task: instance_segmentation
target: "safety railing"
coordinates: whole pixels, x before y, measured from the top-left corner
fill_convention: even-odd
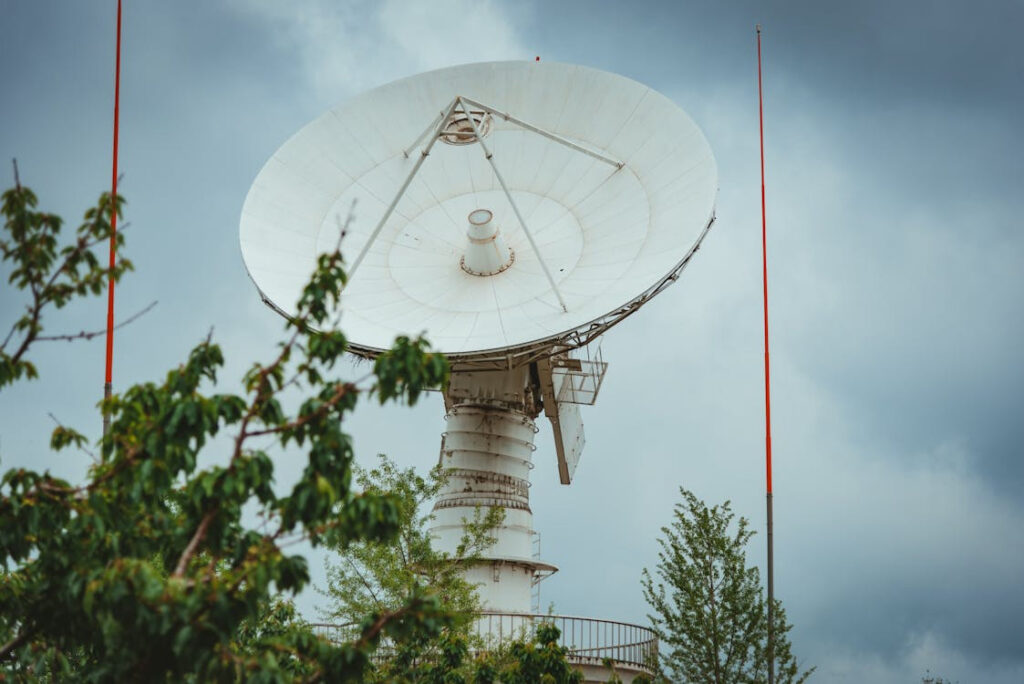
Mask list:
[[[531,637],[538,624],[551,623],[560,630],[559,645],[567,648],[569,660],[580,664],[599,664],[607,658],[619,664],[627,664],[642,669],[648,669],[657,657],[657,635],[648,628],[633,624],[609,620],[558,615],[483,612],[474,625],[474,632],[486,641],[500,641],[512,638]]]
[[[607,659],[618,665],[627,665],[647,672],[657,658],[658,638],[651,629],[633,624],[608,620],[559,615],[489,612],[482,612],[471,628],[485,648],[510,639],[530,639],[539,624],[546,623],[555,625],[560,630],[559,645],[568,649],[568,658],[571,663],[582,665],[600,665]],[[333,642],[350,641],[358,636],[351,626],[313,624],[314,632]]]

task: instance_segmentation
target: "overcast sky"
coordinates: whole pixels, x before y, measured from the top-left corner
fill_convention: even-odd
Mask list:
[[[1024,230],[1024,58],[1018,44],[1024,9],[1020,2],[596,2],[360,2],[233,0],[220,2],[125,0],[120,148],[130,256],[138,268],[117,291],[119,318],[159,299],[158,307],[116,337],[115,389],[159,377],[212,329],[230,359],[222,381],[227,390],[253,359],[267,358],[283,322],[261,304],[241,262],[237,234],[240,210],[250,183],[268,157],[295,131],[330,107],[373,86],[425,70],[481,60],[532,58],[577,63],[623,74],[663,92],[687,111],[704,131],[719,163],[718,222],[679,282],[605,337],[603,351],[610,368],[596,406],[584,409],[588,445],[572,487],[559,486],[548,426],[539,433],[531,499],[545,559],[562,568],[542,589],[558,613],[645,622],[639,571],[656,563],[656,539],[684,485],[711,504],[727,499],[759,529],[749,557],[764,564],[763,410],[755,23],[764,23],[765,106],[772,328],[777,594],[788,608],[795,653],[818,670],[816,681],[913,682],[929,671],[959,682],[1024,682],[1024,452]],[[22,180],[71,225],[109,184],[115,1],[3,0],[0,4],[0,176],[11,186],[8,159],[18,157]],[[51,417],[98,434],[95,404],[102,392],[103,343],[41,347],[37,359],[44,378],[0,394],[0,453],[4,468],[25,464],[80,478],[89,457],[47,453]],[[348,424],[364,463],[379,451],[424,469],[436,462],[444,406],[436,396],[413,409],[364,407]],[[97,301],[46,319],[51,332],[102,328],[104,303]],[[19,296],[2,286],[0,316],[4,330],[18,311]],[[279,480],[298,472],[297,458],[281,453]],[[299,601],[311,618],[318,597],[308,593]]]

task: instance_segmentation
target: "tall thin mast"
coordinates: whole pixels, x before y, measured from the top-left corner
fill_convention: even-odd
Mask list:
[[[756,28],[757,36],[759,124],[760,144],[762,238],[762,265],[764,328],[765,405],[766,485],[767,527],[767,582],[768,604],[767,612],[768,622],[768,684],[774,684],[774,594],[772,469],[770,389],[769,335],[768,314],[768,294],[766,232],[765,169],[763,110],[763,93],[761,59],[761,28],[759,23]]]
[[[120,65],[121,59],[121,32],[122,2],[118,0],[117,9],[116,32],[115,85],[115,96],[113,122],[113,139],[112,172],[110,199],[111,203],[111,231],[109,253],[109,268],[113,271],[116,261],[117,188],[118,170],[119,108]],[[106,330],[106,338],[104,399],[108,399],[112,392],[112,371],[114,312],[114,279],[112,274],[108,281],[108,296]],[[106,414],[103,419],[103,431],[104,437],[109,430],[110,420]]]

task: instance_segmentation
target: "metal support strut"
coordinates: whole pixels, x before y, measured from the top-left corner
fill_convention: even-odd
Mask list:
[[[403,157],[408,158],[412,150],[429,135],[430,139],[386,210],[348,271],[348,279],[351,281],[366,255],[395,209],[436,142],[441,136],[456,108],[462,108],[473,131],[475,139],[480,145],[520,224],[563,311],[568,312],[567,306],[547,265],[536,243],[493,158],[493,154],[487,146],[469,109],[472,106],[582,153],[613,166],[617,170],[624,166],[624,162],[615,160],[600,153],[477,101],[457,95],[446,110],[440,112],[409,147],[403,150]]]
[[[624,162],[615,160],[591,149],[517,118],[511,115],[479,102],[468,98],[462,97],[463,102],[517,125],[523,128],[566,146],[577,151],[609,164],[619,169],[624,166]]]
[[[421,153],[407,177],[373,231],[348,272],[348,280],[351,281],[360,265],[385,224],[388,220],[416,174],[422,165],[454,110],[458,101],[456,97],[443,115],[439,119],[439,123],[435,126],[433,135]],[[419,139],[423,138],[422,134]]]
[[[561,306],[563,312],[567,312],[567,306],[541,254],[539,249],[522,216],[504,180],[493,159],[493,155],[484,141],[464,99],[458,96],[456,100],[460,105],[472,127],[475,136],[494,172],[497,179],[510,203],[517,218],[540,264],[545,275]]]

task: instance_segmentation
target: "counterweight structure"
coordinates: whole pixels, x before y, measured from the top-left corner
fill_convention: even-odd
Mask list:
[[[433,532],[441,549],[454,551],[477,507],[501,506],[506,512],[494,546],[463,572],[477,585],[485,608],[477,628],[498,636],[517,634],[535,620],[534,587],[557,568],[537,557],[529,488],[539,416],[551,421],[559,482],[571,484],[585,442],[579,406],[595,402],[607,365],[600,355],[599,337],[677,279],[713,224],[718,172],[705,138],[687,115],[663,95],[624,77],[575,65],[526,61],[462,65],[422,74],[377,88],[333,109],[303,128],[274,154],[255,179],[242,211],[240,238],[245,264],[265,303],[287,317],[320,253],[334,249],[348,210],[356,203],[359,213],[341,242],[350,262],[340,313],[353,352],[373,359],[398,335],[423,333],[453,364],[439,459],[451,477],[435,504]],[[585,669],[611,657],[625,676],[643,671],[656,641],[647,629],[608,621],[554,616],[575,659]],[[540,465],[551,468],[541,449]]]

